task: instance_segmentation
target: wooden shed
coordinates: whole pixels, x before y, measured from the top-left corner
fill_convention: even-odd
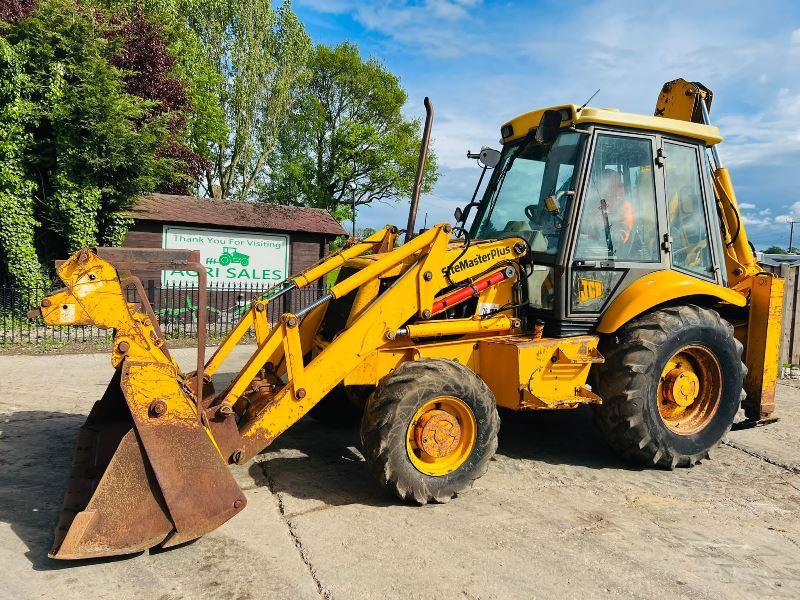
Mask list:
[[[208,268],[210,286],[233,285],[268,286],[304,269],[326,255],[330,241],[346,232],[328,211],[322,209],[209,199],[187,196],[153,194],[141,198],[131,213],[135,223],[126,236],[123,246],[154,248],[184,248],[200,250],[202,263]],[[179,272],[168,273],[142,272],[137,275],[145,282],[160,282],[161,286],[191,282],[191,274]]]

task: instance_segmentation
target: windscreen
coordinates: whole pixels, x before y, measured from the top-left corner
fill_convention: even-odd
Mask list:
[[[532,135],[504,147],[500,162],[495,169],[483,198],[481,209],[472,228],[472,237],[478,239],[494,239],[512,236],[521,236],[529,241],[532,251],[556,254],[560,240],[564,217],[568,212],[574,174],[581,134],[563,131],[551,145],[537,144]]]

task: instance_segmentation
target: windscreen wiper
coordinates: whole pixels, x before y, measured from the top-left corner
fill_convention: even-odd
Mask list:
[[[606,242],[610,259],[615,257],[614,247],[611,234],[611,230],[607,208],[607,200],[601,197],[600,204],[601,212],[603,217]]]

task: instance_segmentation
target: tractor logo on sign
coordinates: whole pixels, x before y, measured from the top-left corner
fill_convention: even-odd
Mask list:
[[[223,266],[227,266],[231,264],[239,264],[244,267],[248,267],[250,260],[249,255],[242,253],[231,247],[224,247],[222,252],[218,258],[218,263]]]

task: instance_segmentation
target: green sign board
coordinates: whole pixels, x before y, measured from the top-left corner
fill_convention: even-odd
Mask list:
[[[163,231],[163,248],[199,250],[201,261],[206,267],[209,285],[232,284],[267,286],[280,282],[289,275],[289,239],[287,235],[266,234],[226,230],[164,226]],[[198,276],[187,271],[163,271],[162,280],[163,285],[178,284],[196,284]]]

